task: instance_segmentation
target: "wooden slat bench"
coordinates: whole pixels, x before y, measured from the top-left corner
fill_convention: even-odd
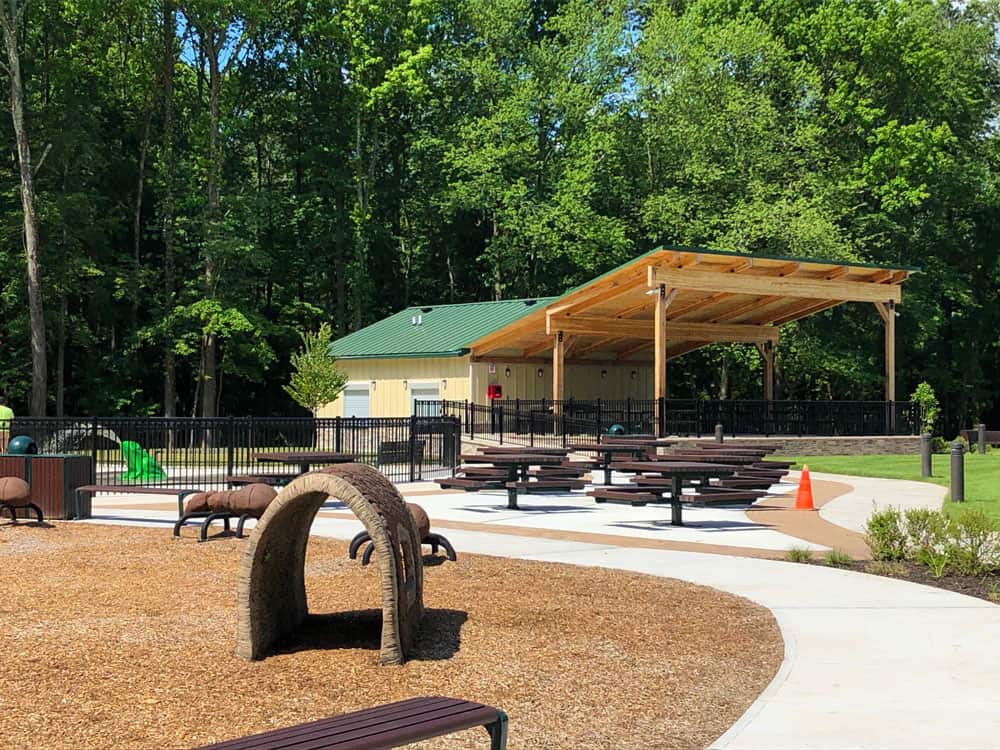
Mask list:
[[[481,726],[489,733],[491,750],[506,750],[508,717],[502,710],[474,702],[442,697],[425,697],[406,700],[206,746],[200,750],[385,750]]]
[[[117,494],[136,494],[169,495],[177,497],[179,516],[183,515],[184,498],[199,491],[192,489],[160,488],[147,487],[138,485],[83,485],[74,489],[74,510],[75,518],[80,518],[81,502],[81,494],[86,493],[92,495],[98,492]]]
[[[287,473],[265,473],[267,472],[248,475],[226,475],[225,480],[226,484],[231,487],[244,486],[250,484],[265,484],[275,487],[281,487],[287,484],[297,477],[298,475]]]
[[[504,485],[509,489],[515,489],[526,492],[539,491],[568,491],[574,489],[584,489],[587,485],[586,480],[571,478],[546,478],[537,480],[525,481],[508,482]]]
[[[449,477],[435,481],[442,488],[455,488],[469,491],[492,488],[497,488],[501,486],[500,480],[493,481],[459,477]]]
[[[595,499],[596,503],[604,503],[625,504],[638,507],[651,503],[662,503],[663,501],[660,496],[642,487],[623,485],[614,485],[614,489],[599,487],[586,493]]]

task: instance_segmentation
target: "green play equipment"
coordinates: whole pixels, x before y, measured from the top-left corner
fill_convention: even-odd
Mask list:
[[[146,483],[167,479],[167,474],[151,456],[137,442],[125,440],[121,442],[121,449],[128,470],[119,476],[120,481]]]

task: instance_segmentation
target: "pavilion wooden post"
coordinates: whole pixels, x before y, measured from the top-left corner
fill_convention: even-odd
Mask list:
[[[659,284],[656,293],[656,302],[654,324],[654,363],[655,435],[660,436],[665,433],[666,409],[665,401],[667,392],[667,350],[666,311],[669,303],[665,284]]]
[[[758,344],[757,347],[762,359],[763,371],[762,375],[763,395],[764,399],[769,402],[774,400],[774,349],[773,342],[767,341],[762,344]]]
[[[890,434],[895,432],[895,403],[896,398],[895,377],[895,341],[896,321],[895,302],[890,300],[886,302],[876,302],[875,305],[883,321],[884,327],[884,347],[885,397],[888,411],[886,425]]]
[[[555,334],[553,348],[553,413],[557,416],[563,414],[562,402],[564,398],[565,362],[565,339],[563,331],[560,330]]]

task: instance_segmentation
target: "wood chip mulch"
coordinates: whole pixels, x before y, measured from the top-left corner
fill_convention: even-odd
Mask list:
[[[276,655],[255,663],[235,657],[235,580],[245,542],[229,538],[198,544],[190,535],[173,541],[168,530],[58,523],[50,527],[0,526],[0,570],[4,576],[0,606],[0,747],[7,749],[186,748],[415,696],[448,695],[500,706],[511,716],[510,748],[703,748],[733,724],[769,682],[782,660],[783,642],[770,612],[738,597],[673,580],[616,571],[461,554],[458,562],[426,567],[425,600],[428,612],[411,660],[403,667],[378,667],[377,571],[346,559],[346,543],[318,538],[310,542],[306,585],[312,614],[297,637]],[[419,745],[426,748],[487,748],[485,731],[469,731]]]

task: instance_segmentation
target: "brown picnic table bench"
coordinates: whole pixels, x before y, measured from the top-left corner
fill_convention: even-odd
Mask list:
[[[488,453],[464,453],[460,456],[465,476],[439,479],[437,483],[442,487],[454,487],[466,490],[487,489],[507,489],[507,508],[518,511],[517,498],[519,492],[529,492],[581,489],[587,485],[583,479],[565,476],[565,462],[567,450],[544,448],[538,449],[524,448],[516,451],[507,450]],[[550,468],[564,470],[562,475],[544,473]],[[538,466],[537,470],[532,471],[531,466]]]
[[[612,478],[610,468],[612,461],[623,456],[627,456],[633,460],[641,460],[648,455],[649,449],[645,442],[639,443],[602,443],[598,444],[580,443],[572,443],[567,446],[576,452],[594,452],[600,454],[601,458],[597,464],[603,473],[603,484],[609,487],[612,483]]]
[[[506,750],[508,720],[504,711],[490,706],[463,700],[441,697],[423,697],[400,701],[372,708],[205,746],[200,750],[386,750],[480,726],[485,728],[489,736],[491,750]]]
[[[653,484],[616,485],[596,488],[589,493],[598,502],[624,502],[632,505],[664,502],[671,504],[671,525],[683,526],[682,505],[684,501],[683,486],[696,479],[703,486],[709,486],[709,480],[731,476],[736,470],[734,466],[697,462],[631,461],[612,463],[610,469],[633,472],[639,475],[651,474],[668,481],[670,486]],[[702,502],[710,501],[708,496],[690,499]],[[727,501],[732,502],[731,496]]]
[[[295,451],[291,452],[259,452],[252,454],[255,461],[263,463],[280,463],[297,467],[300,474],[308,473],[313,465],[327,465],[353,462],[355,460],[353,455],[343,453],[324,451]]]

